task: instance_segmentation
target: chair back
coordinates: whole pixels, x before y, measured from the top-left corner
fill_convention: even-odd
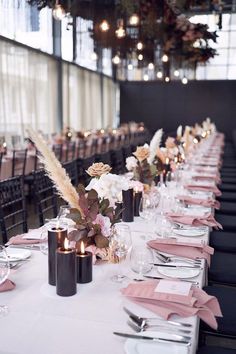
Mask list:
[[[3,243],[5,244],[11,236],[18,234],[25,233],[28,231],[27,222],[27,217],[25,200],[24,191],[23,176],[17,176],[6,180],[0,181],[0,225],[2,236]]]
[[[76,147],[75,142],[68,142],[66,143],[65,156],[65,162],[69,162],[75,159],[75,151]]]
[[[63,147],[63,145],[61,144],[54,144],[52,148],[53,151],[56,157],[59,161],[62,161]]]
[[[45,218],[55,218],[57,215],[58,211],[57,200],[57,196],[55,190],[51,181],[47,175],[46,175],[44,170],[39,170],[34,172],[34,191],[38,212],[39,222],[40,226],[44,225],[45,221]]]
[[[70,178],[73,185],[76,186],[78,185],[78,180],[77,165],[76,160],[72,160],[74,161],[67,162],[63,164],[63,166],[65,169],[67,173]]]
[[[25,174],[26,163],[27,157],[27,149],[23,149],[17,150],[14,149],[13,151],[12,168],[12,177],[18,176],[22,175],[23,177]]]

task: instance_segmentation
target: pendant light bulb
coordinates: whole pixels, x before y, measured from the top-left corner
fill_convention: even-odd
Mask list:
[[[133,65],[132,64],[128,64],[128,70],[133,70]]]
[[[104,19],[99,26],[102,32],[107,32],[108,31],[110,27],[108,21]]]
[[[139,54],[138,56],[138,60],[141,61],[143,60],[143,54]]]
[[[115,55],[112,60],[113,64],[117,65],[120,64],[121,61],[119,56],[117,55]]]
[[[65,10],[61,4],[60,5],[58,1],[56,1],[56,3],[53,9],[52,14],[55,20],[60,21],[66,16],[66,14]]]
[[[182,82],[182,84],[186,85],[188,83],[188,79],[185,77],[183,77]]]
[[[137,44],[137,48],[138,50],[142,50],[143,48],[143,43],[139,41]]]
[[[129,20],[129,24],[132,26],[137,26],[139,23],[139,17],[138,15],[134,13],[134,14],[130,16]]]
[[[178,70],[175,70],[174,72],[174,76],[177,77],[179,77],[180,74]]]
[[[163,74],[162,71],[159,70],[157,73],[157,77],[158,79],[162,79],[163,78]]]
[[[143,79],[145,80],[143,81],[148,81],[149,79],[149,78],[148,74],[144,74]]]
[[[154,68],[154,64],[153,63],[149,63],[148,65],[148,69],[151,70],[155,69]]]
[[[162,61],[164,62],[168,62],[169,58],[168,55],[164,54],[162,57]]]
[[[170,80],[171,79],[167,76],[166,78],[165,76],[165,82],[169,82]]]

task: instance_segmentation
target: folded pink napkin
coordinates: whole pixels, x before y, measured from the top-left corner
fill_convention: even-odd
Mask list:
[[[179,200],[184,202],[188,204],[197,205],[201,205],[205,207],[209,207],[217,209],[221,208],[220,207],[220,202],[211,198],[205,199],[197,198],[193,198],[189,196],[177,196],[177,197]]]
[[[15,287],[15,283],[8,279],[6,280],[1,284],[0,285],[0,292],[3,292],[13,290]]]
[[[187,215],[183,215],[179,213],[166,213],[167,218],[171,220],[169,221],[176,222],[187,225],[197,226],[201,226],[203,225],[211,227],[218,229],[223,229],[221,224],[216,221],[212,214],[207,214],[203,216]]]
[[[195,185],[187,184],[189,185],[185,185],[184,187],[189,190],[196,191],[201,191],[212,192],[217,196],[223,195],[222,194],[222,193],[216,186],[204,185]]]
[[[139,283],[131,283],[125,288],[121,289],[122,294],[127,297],[132,301],[152,311],[156,314],[167,320],[168,320],[170,316],[176,314],[182,317],[188,317],[196,315],[208,324],[211,328],[217,329],[217,322],[215,316],[220,317],[222,316],[221,310],[217,299],[213,296],[211,296],[201,289],[194,287],[191,291],[185,302],[181,298],[180,302],[176,295],[162,293],[162,301],[154,290],[158,284],[160,280],[152,280],[150,281],[146,281]]]
[[[208,175],[196,175],[192,176],[192,179],[197,180],[209,181],[210,179],[210,181],[213,180],[218,184],[222,183],[221,182],[221,180],[219,176],[215,174],[210,174]]]
[[[210,265],[210,256],[214,253],[214,249],[206,244],[194,242],[194,243],[183,242],[179,242],[174,238],[165,238],[167,239],[159,238],[154,239],[156,240],[152,240],[147,243],[148,246],[159,251],[174,255],[188,258],[192,259],[196,259],[198,258],[207,260],[208,265]]]

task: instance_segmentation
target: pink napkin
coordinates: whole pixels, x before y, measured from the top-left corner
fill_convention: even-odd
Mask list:
[[[188,215],[184,215],[176,213],[166,213],[167,218],[171,220],[169,221],[176,222],[187,225],[197,226],[201,226],[203,225],[211,227],[218,229],[223,229],[222,225],[216,221],[212,214],[208,214],[200,217],[201,216]]]
[[[159,300],[159,296],[154,290],[159,282],[159,280],[151,280],[138,283],[131,283],[125,288],[121,289],[122,294],[138,304],[152,311],[156,314],[167,320],[168,320],[171,315],[176,314],[182,317],[188,317],[197,315],[211,327],[217,330],[217,322],[215,316],[221,317],[222,315],[218,300],[214,297],[209,295],[201,289],[194,287],[190,292],[184,303],[183,298],[179,301],[174,294],[166,294],[162,293],[162,300]]]
[[[222,194],[222,193],[216,186],[202,185],[192,185],[191,184],[183,186],[189,190],[195,191],[199,191],[212,192],[217,196],[223,195]]]
[[[7,244],[8,245],[19,245],[23,244],[27,245],[27,244],[31,245],[29,244],[34,244],[42,242],[41,240],[37,239],[26,239],[22,237],[26,234],[21,234],[23,235],[18,235],[10,238],[10,239]]]
[[[0,285],[0,292],[3,292],[13,290],[15,287],[15,283],[8,279],[6,281],[1,284]]]
[[[210,198],[206,199],[197,198],[193,198],[189,196],[178,196],[177,198],[182,201],[188,204],[197,205],[201,205],[205,207],[211,207],[217,209],[221,208],[220,207],[220,202],[216,200]]]
[[[221,180],[219,176],[214,174],[214,175],[208,174],[210,175],[194,175],[192,178],[192,179],[197,180],[209,181],[210,179],[210,181],[213,180],[218,184],[222,183],[221,182]]]
[[[161,238],[157,238],[154,240],[152,240],[147,243],[148,246],[159,251],[174,255],[188,258],[192,259],[196,259],[198,258],[207,260],[208,265],[210,265],[210,255],[214,254],[214,249],[211,247],[202,243],[198,243],[179,242],[176,239],[172,238],[163,239]]]

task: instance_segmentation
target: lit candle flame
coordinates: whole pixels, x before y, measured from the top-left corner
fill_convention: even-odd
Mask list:
[[[69,249],[69,240],[66,238],[65,237],[64,244],[64,249],[67,250]]]
[[[84,243],[85,242],[81,241],[81,254],[85,254],[85,248]]]
[[[137,186],[134,188],[134,192],[137,193],[138,193],[138,187]]]
[[[169,158],[167,156],[166,160],[166,164],[169,164]]]
[[[5,148],[7,147],[7,143],[5,141],[3,144],[4,149]]]

